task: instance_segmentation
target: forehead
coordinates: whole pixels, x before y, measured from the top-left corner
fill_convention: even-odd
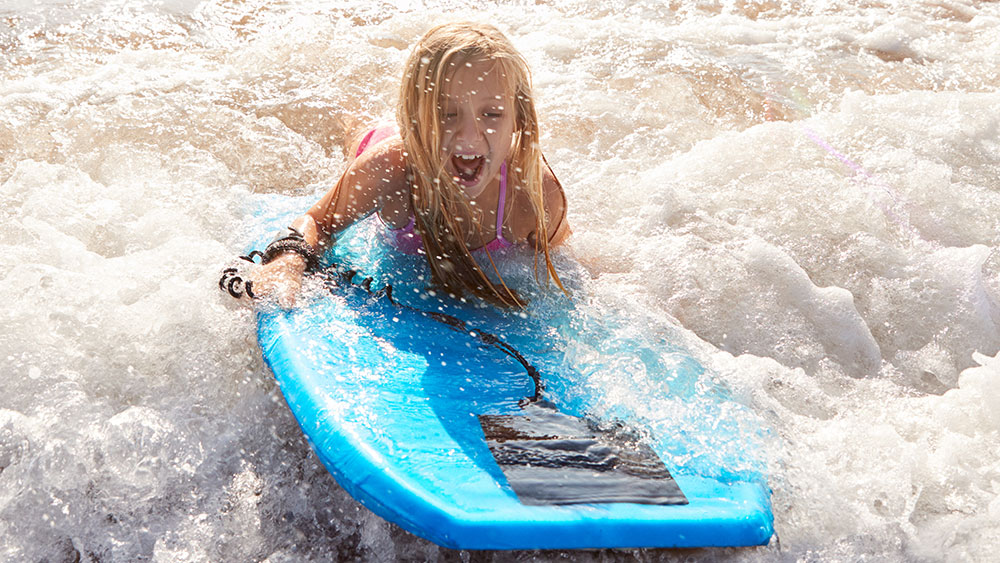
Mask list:
[[[447,100],[454,101],[463,101],[467,100],[480,101],[496,100],[498,96],[502,99],[509,98],[510,81],[503,71],[503,67],[495,61],[485,60],[477,60],[457,59],[449,63],[450,68],[447,74],[442,93]]]

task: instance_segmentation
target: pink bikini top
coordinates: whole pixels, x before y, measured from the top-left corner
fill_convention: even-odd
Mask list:
[[[408,254],[417,254],[423,247],[421,235],[415,229],[415,219],[412,215],[406,227],[395,229],[386,226],[386,237],[393,246],[402,252]],[[497,208],[496,231],[496,237],[483,246],[473,250],[478,252],[485,249],[489,254],[514,245],[503,236],[502,229],[506,195],[506,163],[502,163],[501,170],[499,199]]]
[[[402,228],[394,229],[386,225],[385,235],[389,243],[402,252],[408,254],[418,254],[423,247],[422,237],[415,229],[415,218],[411,215],[408,224]],[[505,161],[501,166],[499,196],[496,215],[496,234],[494,239],[474,251],[485,250],[491,253],[514,245],[503,236],[502,228],[504,215],[507,185],[507,166]],[[395,129],[389,126],[374,129],[368,132],[359,144],[356,157],[360,155],[370,143],[377,142],[395,134]]]

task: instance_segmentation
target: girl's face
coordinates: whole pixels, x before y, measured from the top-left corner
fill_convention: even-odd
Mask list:
[[[490,61],[456,61],[454,71],[444,85],[441,109],[442,150],[445,169],[464,190],[466,197],[471,199],[479,196],[499,173],[501,166],[510,153],[515,125],[514,105],[504,86],[505,82],[499,66]]]

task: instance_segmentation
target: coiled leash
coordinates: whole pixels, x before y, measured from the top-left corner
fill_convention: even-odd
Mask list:
[[[278,233],[268,245],[263,252],[255,250],[238,258],[256,266],[256,258],[260,258],[260,264],[264,265],[272,261],[279,255],[288,251],[296,253],[302,256],[306,259],[307,270],[316,270],[320,264],[320,256],[305,239],[303,234],[293,227],[289,226]],[[252,288],[252,280],[243,280],[238,267],[229,267],[224,269],[219,282],[220,289],[227,292],[233,297],[239,299],[245,295],[251,299],[255,298]]]
[[[458,332],[472,336],[484,344],[495,348],[516,360],[524,368],[534,384],[534,394],[519,400],[521,406],[537,403],[544,404],[542,397],[544,386],[539,372],[520,352],[497,336],[477,329],[472,329],[459,318],[439,312],[424,311],[396,301],[392,295],[393,287],[390,283],[377,290],[371,288],[373,277],[364,277],[360,283],[353,282],[360,272],[334,264],[320,270],[320,256],[305,239],[302,233],[293,227],[287,227],[276,235],[263,252],[255,250],[246,255],[239,256],[240,260],[256,265],[258,257],[261,265],[267,264],[284,252],[294,252],[306,258],[307,271],[314,273],[322,278],[327,289],[334,294],[337,287],[346,286],[366,291],[372,299],[385,299],[395,307],[416,313],[435,320]],[[255,299],[252,281],[244,279],[236,266],[225,268],[219,281],[219,288],[238,300],[244,296]]]

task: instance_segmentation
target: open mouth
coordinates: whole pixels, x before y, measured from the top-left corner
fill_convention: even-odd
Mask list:
[[[464,185],[471,186],[477,184],[485,164],[485,157],[480,155],[452,155],[451,162],[454,172],[454,176],[458,182]]]

